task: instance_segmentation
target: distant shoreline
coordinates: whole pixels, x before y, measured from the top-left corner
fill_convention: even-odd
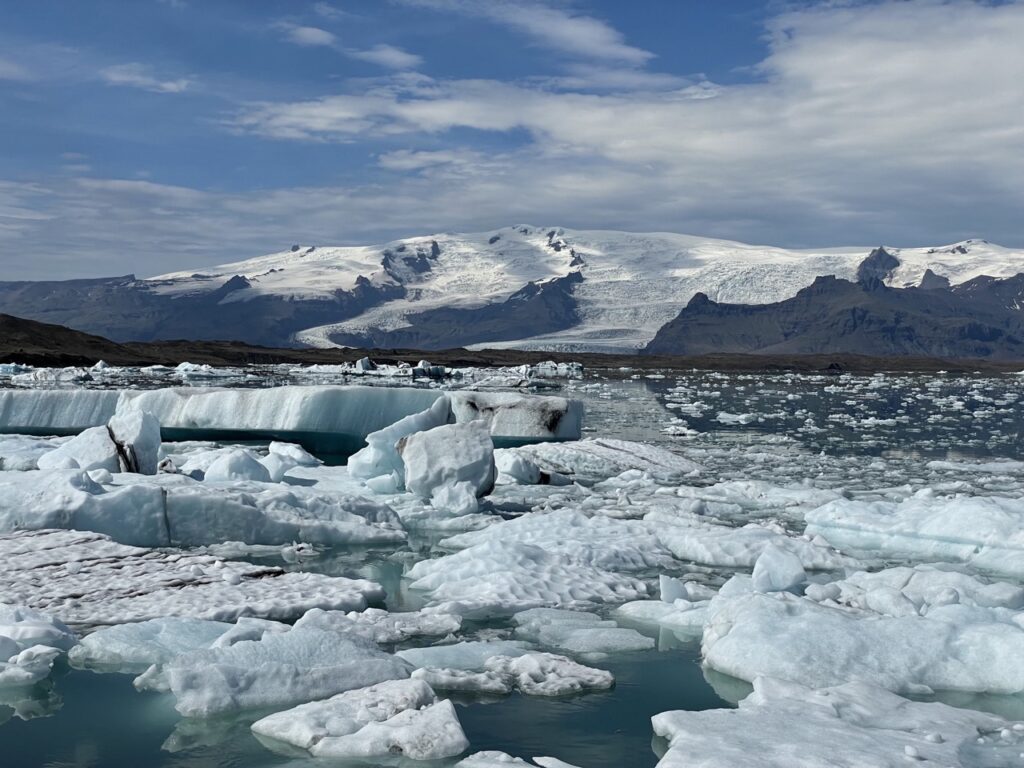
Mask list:
[[[1004,373],[1024,370],[1024,361],[964,360],[906,357],[875,357],[849,354],[777,355],[726,354],[691,356],[651,356],[634,354],[573,353],[511,350],[476,350],[456,349],[439,351],[360,349],[267,348],[231,341],[170,341],[118,343],[61,326],[0,315],[0,363],[19,363],[40,367],[89,366],[101,359],[118,366],[176,365],[182,362],[227,366],[254,364],[339,364],[365,358],[384,363],[406,362],[414,364],[421,359],[450,367],[473,366],[481,367],[530,365],[547,360],[581,363],[584,367],[621,375],[623,367],[639,371],[700,369],[711,371],[765,373],[923,373],[945,371],[953,373]]]

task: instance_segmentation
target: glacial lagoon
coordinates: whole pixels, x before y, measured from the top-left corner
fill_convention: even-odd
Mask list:
[[[796,555],[802,582],[784,594],[808,633],[818,632],[817,604],[841,605],[853,629],[882,619],[908,622],[950,611],[950,588],[940,597],[929,585],[916,592],[906,580],[901,595],[916,607],[894,606],[892,586],[855,577],[935,563],[958,578],[955,600],[993,615],[961,617],[982,634],[1001,622],[1019,627],[1024,568],[1014,540],[986,558],[994,542],[928,545],[895,535],[851,536],[848,520],[867,526],[871,514],[924,514],[957,503],[969,513],[962,539],[971,542],[971,524],[996,508],[1003,516],[1024,515],[1024,412],[1024,377],[959,374],[853,376],[621,370],[548,377],[473,371],[467,379],[419,385],[438,388],[485,382],[489,391],[536,392],[583,401],[583,438],[643,442],[680,458],[679,466],[616,442],[623,456],[525,453],[547,472],[575,469],[568,486],[530,484],[510,473],[471,515],[501,517],[495,525],[431,515],[431,506],[392,492],[383,495],[406,527],[403,539],[389,543],[319,543],[297,551],[289,541],[231,548],[202,547],[195,552],[258,567],[376,582],[388,595],[373,606],[397,613],[461,610],[461,627],[447,636],[415,635],[382,645],[383,651],[526,638],[532,649],[563,655],[614,676],[614,688],[553,696],[440,691],[452,701],[469,746],[461,755],[416,764],[452,766],[471,753],[494,749],[524,759],[547,756],[581,767],[656,766],[670,743],[652,732],[651,717],[663,712],[731,709],[752,690],[748,672],[779,675],[817,689],[842,683],[810,664],[805,673],[777,659],[732,660],[746,648],[700,647],[707,602],[737,574],[749,574],[767,545]],[[78,670],[62,655],[49,675],[32,687],[0,691],[0,752],[5,766],[146,766],[377,765],[412,764],[398,756],[347,759],[312,758],[302,748],[256,739],[249,726],[280,706],[182,718],[172,692],[136,691],[131,673]],[[539,602],[518,592],[453,580],[425,566],[476,547],[493,553],[508,542],[557,553],[583,575],[598,567],[612,587],[647,591],[618,601],[573,595],[572,584],[543,604],[593,611],[608,624],[652,639],[646,650],[606,648],[592,653],[546,623],[532,635],[515,615]],[[898,659],[872,681],[915,702],[943,701],[966,712],[990,713],[1005,726],[983,734],[971,766],[1017,765],[1023,750],[1024,697],[1012,691],[1016,674],[978,668],[948,679],[960,688],[952,693],[920,679],[895,680],[903,669]],[[261,367],[190,375],[122,370],[95,371],[88,381],[31,384],[75,389],[289,385],[365,382],[361,377]],[[331,450],[323,467],[299,467],[285,475],[285,487],[353,491],[349,478],[339,479],[346,456]],[[179,464],[236,446],[221,435],[190,434],[190,442],[162,446]],[[731,622],[766,622],[756,601],[774,592],[753,590],[749,605],[736,605]],[[982,637],[982,658],[1006,659],[1020,640],[1010,636],[1001,650]],[[268,457],[269,438],[303,440],[295,433],[242,442],[254,457]],[[858,666],[839,649],[829,663],[837,676]],[[617,607],[646,602],[668,606],[657,615]],[[687,586],[689,599],[672,604],[663,591]],[[553,516],[550,537],[527,519]],[[26,449],[0,436],[0,453]],[[672,536],[657,534],[676,519],[686,521]],[[582,543],[576,549],[564,540],[574,530]],[[908,745],[920,735],[908,725]],[[97,628],[75,625],[84,634]]]

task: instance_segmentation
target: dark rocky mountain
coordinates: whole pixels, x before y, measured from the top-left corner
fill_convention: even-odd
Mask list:
[[[983,276],[951,288],[946,280],[926,275],[920,287],[892,288],[881,282],[879,271],[886,266],[885,258],[876,251],[869,258],[858,282],[821,276],[791,299],[764,305],[714,303],[705,294],[697,294],[675,319],[663,326],[645,349],[646,354],[672,355],[729,354],[858,354],[884,357],[903,356],[1024,360],[1024,274],[1002,280]]]
[[[103,335],[115,341],[147,341],[185,338],[199,340],[231,338],[254,344],[290,346],[293,333],[313,325],[351,318],[401,291],[396,285],[375,286],[364,280],[349,291],[337,290],[330,297],[305,299],[272,294],[252,296],[243,301],[224,301],[231,293],[248,290],[250,283],[244,276],[231,276],[211,290],[180,295],[163,294],[153,288],[160,284],[126,275],[121,277],[62,281],[0,282],[0,311],[45,322],[71,326],[84,331]]]

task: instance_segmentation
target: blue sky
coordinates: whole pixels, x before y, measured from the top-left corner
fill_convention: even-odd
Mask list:
[[[1024,201],[1024,51],[1024,5],[1011,2],[760,2],[693,0],[335,0],[328,2],[237,0],[37,0],[5,4],[0,19],[0,279],[150,274],[243,258],[299,242],[345,244],[450,230],[485,230],[521,222],[572,227],[678,231],[788,246],[940,244],[974,236],[1024,246],[1019,212]]]

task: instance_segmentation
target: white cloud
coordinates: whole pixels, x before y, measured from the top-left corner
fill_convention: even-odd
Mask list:
[[[421,57],[407,52],[394,46],[386,44],[378,44],[367,50],[346,49],[345,53],[352,58],[369,62],[387,68],[399,70],[415,68],[422,63]]]
[[[148,67],[139,63],[128,63],[105,67],[99,71],[100,78],[110,85],[134,87],[153,92],[162,93],[180,93],[185,91],[191,83],[190,79],[181,78],[173,80],[162,80],[152,75]]]
[[[0,58],[0,80],[6,80],[23,81],[32,79],[30,72],[23,66],[13,61],[4,58]]]
[[[530,137],[520,151],[540,164],[557,157],[574,177],[590,177],[601,189],[611,168],[622,186],[606,192],[624,208],[636,208],[634,220],[672,229],[709,227],[720,234],[801,242],[886,234],[929,241],[928,229],[975,234],[993,225],[1006,238],[1021,238],[1009,213],[1024,204],[1024,106],[1019,84],[1024,78],[1024,6],[912,0],[908,2],[824,7],[785,14],[771,23],[771,52],[758,68],[761,81],[727,86],[703,83],[600,94],[578,90],[557,79],[539,84],[402,77],[358,91],[309,101],[258,105],[241,116],[238,124],[248,130],[278,138],[351,141],[402,135],[408,143],[421,136],[434,144],[456,128]],[[491,179],[513,201],[533,192],[510,170]]]
[[[316,27],[292,25],[288,24],[284,26],[287,40],[292,43],[297,45],[310,47],[323,46],[333,46],[336,42],[336,38],[334,34],[326,30]]]
[[[619,32],[603,20],[529,0],[403,0],[409,4],[481,17],[506,26],[526,35],[536,43],[552,50],[579,57],[610,60],[635,65],[642,65],[654,57],[652,53],[627,44]]]
[[[24,258],[9,269],[15,275],[155,273],[252,256],[299,240],[320,243],[382,242],[397,236],[443,231],[482,231],[517,222],[573,227],[681,231],[784,245],[939,245],[974,235],[1021,247],[1020,211],[1024,205],[1024,105],[1018,84],[1024,80],[1024,6],[914,0],[908,2],[836,5],[786,14],[771,23],[771,50],[758,69],[758,81],[737,85],[646,81],[602,91],[592,88],[603,70],[601,63],[546,81],[442,80],[403,71],[318,100],[253,105],[237,118],[234,128],[281,139],[311,141],[365,141],[378,166],[366,169],[358,183],[222,193],[129,180],[90,179],[29,188],[0,182],[0,210],[19,214],[0,219],[0,254],[41,247],[67,261],[42,265]],[[485,141],[466,140],[467,128],[488,134]]]

